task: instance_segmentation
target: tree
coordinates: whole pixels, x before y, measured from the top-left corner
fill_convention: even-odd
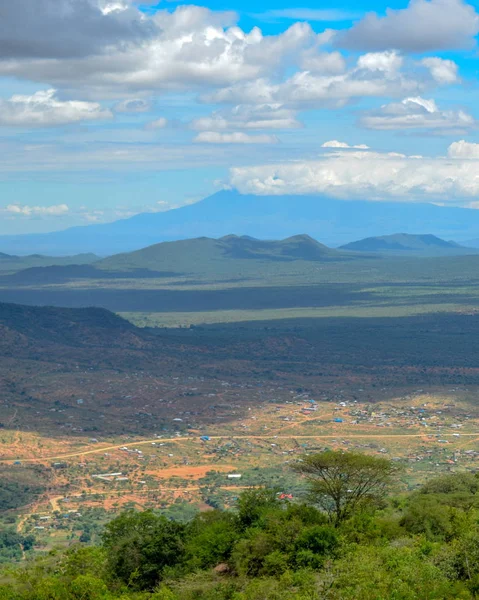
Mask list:
[[[252,489],[244,491],[238,499],[237,508],[237,513],[240,529],[244,530],[255,525],[267,511],[278,507],[279,503],[277,499],[276,491],[264,488],[259,489]]]
[[[303,456],[301,461],[292,466],[296,471],[306,476],[310,483],[312,495],[316,503],[327,512],[331,521],[338,525],[348,517],[363,504],[367,502],[372,503],[382,498],[391,482],[396,469],[390,461],[384,458],[379,458],[352,452],[326,451],[318,454]]]
[[[185,526],[179,523],[169,521],[163,516],[158,517],[151,512],[147,511],[142,513],[128,512],[116,518],[106,526],[103,536],[104,547],[107,552],[107,562],[110,572],[123,582],[141,590],[153,590],[161,580],[165,569],[177,566],[184,558],[184,540]]]
[[[193,570],[197,568],[203,569],[216,566],[220,563],[225,562],[229,559],[232,548],[239,536],[237,529],[235,516],[231,513],[219,511],[213,511],[199,514],[189,525],[187,529],[185,546],[186,552],[186,558],[189,569]]]

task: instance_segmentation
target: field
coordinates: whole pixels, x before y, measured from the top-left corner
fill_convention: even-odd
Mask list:
[[[183,271],[175,271],[174,264],[167,273],[142,269],[123,271],[86,267],[89,272],[79,275],[77,269],[62,267],[58,270],[33,269],[8,276],[0,276],[0,301],[24,304],[73,307],[99,306],[123,315],[139,326],[170,327],[215,323],[226,323],[304,318],[359,317],[397,317],[440,312],[475,312],[479,303],[478,278],[479,256],[428,258],[413,258],[349,257],[345,260],[319,262],[302,260],[287,262],[244,259],[198,262],[191,261],[188,267],[182,261],[177,267]],[[166,266],[159,263],[158,269]]]
[[[4,520],[15,522],[19,531],[36,536],[36,551],[98,538],[103,523],[124,508],[153,508],[183,520],[195,511],[233,505],[241,489],[265,484],[296,498],[304,494],[304,484],[289,467],[301,454],[329,447],[351,449],[387,456],[403,466],[399,490],[411,489],[434,474],[479,468],[479,381],[478,256],[425,259],[362,259],[318,263],[299,261],[285,263],[237,260],[233,269],[218,270],[214,281],[211,272],[195,272],[162,278],[111,276],[101,279],[78,278],[54,283],[0,283],[0,301],[75,307],[101,305],[128,319],[123,321],[104,311],[13,308],[0,304],[0,461],[11,490],[18,482],[39,481],[20,502],[5,496]]]

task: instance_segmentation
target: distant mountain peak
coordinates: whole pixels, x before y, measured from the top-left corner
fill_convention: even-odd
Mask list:
[[[115,255],[99,262],[96,266],[102,269],[117,270],[126,269],[131,270],[140,269],[163,270],[168,264],[168,269],[180,272],[190,272],[192,259],[197,265],[207,261],[224,262],[239,260],[288,261],[304,260],[309,261],[334,260],[344,260],[344,255],[340,251],[332,249],[318,242],[308,235],[298,235],[282,240],[262,240],[248,236],[239,236],[232,234],[217,239],[209,238],[199,238],[156,244],[134,252]]]
[[[82,252],[92,252],[104,256],[133,251],[155,244],[195,238],[217,240],[234,234],[242,239],[285,240],[299,232],[323,241],[329,246],[344,244],[354,239],[366,238],[378,234],[394,234],[398,231],[420,234],[430,229],[443,239],[473,239],[479,236],[479,211],[474,209],[441,206],[429,203],[387,201],[381,202],[362,200],[348,201],[321,195],[298,195],[258,196],[223,190],[196,203],[159,213],[144,213],[110,223],[88,225],[50,233],[9,236],[0,236],[0,251],[10,254],[24,255],[31,253],[46,255],[70,255]]]
[[[459,250],[467,250],[455,242],[444,240],[433,234],[417,234],[399,233],[390,235],[371,237],[360,240],[341,246],[341,250],[346,250],[362,252],[403,252],[407,253],[422,252],[439,252]]]

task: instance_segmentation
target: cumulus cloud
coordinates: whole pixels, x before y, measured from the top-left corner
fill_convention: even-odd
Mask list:
[[[378,201],[392,198],[406,202],[423,201],[427,199],[461,204],[462,199],[479,195],[479,144],[469,144],[462,141],[451,145],[447,157],[429,158],[392,153],[382,153],[367,151],[336,150],[319,159],[248,167],[238,167],[230,170],[230,185],[244,193],[260,195],[309,194],[323,194],[350,199],[358,198]]]
[[[458,81],[458,66],[454,61],[442,59],[437,57],[432,57],[421,60],[421,63],[429,69],[434,80],[441,85],[447,85],[455,83]]]
[[[93,121],[111,118],[112,114],[109,110],[103,109],[100,104],[96,103],[80,101],[63,101],[59,100],[54,89],[40,91],[30,96],[16,95],[7,100],[0,98],[0,125],[7,126],[36,127],[49,127],[84,121]]]
[[[352,100],[365,97],[399,97],[419,95],[426,89],[438,86],[437,76],[431,75],[431,67],[425,64],[413,65],[405,64],[404,58],[395,51],[362,54],[350,69],[343,73],[335,75],[325,75],[307,71],[298,71],[282,83],[274,83],[262,77],[242,84],[237,84],[217,90],[202,97],[204,102],[246,104],[277,103],[296,108],[341,107]]]
[[[460,140],[462,141],[455,142],[450,145],[448,149],[448,155],[450,158],[461,159],[479,159],[479,144],[475,143],[466,142],[465,140]]]
[[[129,44],[137,44],[153,35],[157,28],[154,22],[145,18],[137,9],[124,2],[103,2],[99,0],[34,0],[34,7],[31,0],[16,0],[12,2],[2,2],[0,24],[0,56],[4,59],[36,59],[40,58],[61,59],[90,56],[103,51],[108,47]]]
[[[48,217],[63,216],[69,213],[69,209],[68,205],[64,204],[49,206],[34,206],[15,204],[10,204],[5,207],[0,209],[0,212],[2,212],[9,215],[23,217]]]
[[[213,113],[207,117],[203,117],[193,120],[191,124],[191,128],[198,131],[216,131],[236,129],[262,130],[263,129],[290,129],[302,127],[302,125],[296,118],[296,112],[290,109],[284,107],[280,104],[260,104],[258,105],[238,105],[230,110],[218,111]]]
[[[161,10],[150,16],[139,16],[139,24],[144,18],[151,26],[138,43],[127,42],[110,45],[107,52],[92,50],[87,60],[82,56],[70,56],[53,59],[41,52],[32,52],[31,58],[5,55],[0,61],[0,74],[47,82],[63,89],[84,90],[90,97],[101,98],[120,96],[140,91],[177,90],[226,85],[275,73],[296,62],[304,50],[317,43],[318,37],[307,23],[296,23],[278,35],[265,36],[257,26],[247,33],[236,25],[237,15],[231,12],[216,12],[199,6],[179,6],[172,12]],[[115,9],[110,14],[124,15],[132,11],[140,12],[131,7],[123,10]],[[68,0],[68,4],[90,4],[94,0]],[[55,4],[58,0],[39,0]],[[57,19],[46,10],[55,24]],[[14,12],[21,14],[15,4]],[[52,26],[45,24],[45,32]]]
[[[168,120],[164,117],[160,117],[160,118],[147,124],[147,129],[153,130],[164,129],[168,124]]]
[[[198,134],[194,140],[197,143],[222,144],[274,144],[279,142],[278,138],[276,136],[263,134],[264,135],[252,135],[242,132],[224,133],[209,131],[205,131]]]
[[[424,52],[451,49],[459,49],[472,46],[474,38],[479,31],[479,16],[471,5],[463,0],[411,0],[407,8],[399,10],[388,9],[385,16],[381,17],[374,13],[369,13],[360,21],[351,28],[338,37],[337,43],[343,47],[350,49],[366,51],[380,51],[392,48],[406,52]]]
[[[469,114],[462,110],[440,110],[434,100],[417,97],[410,97],[399,102],[395,102],[383,105],[379,110],[366,112],[362,115],[359,121],[360,125],[369,129],[384,130],[400,130],[415,129],[434,130],[440,133],[450,133],[454,131],[468,130],[476,125],[475,119]]]
[[[152,107],[151,102],[141,99],[127,99],[120,102],[116,103],[114,107],[114,111],[118,113],[142,113],[149,112]]]
[[[315,73],[326,74],[330,74],[332,75],[342,73],[346,70],[346,61],[342,55],[338,52],[322,52],[315,48],[311,48],[304,51],[300,58],[299,65],[301,69]]]
[[[345,149],[359,149],[366,150],[370,148],[365,144],[355,145],[352,146],[346,143],[338,141],[339,140],[332,140],[326,142],[322,144],[322,148]]]

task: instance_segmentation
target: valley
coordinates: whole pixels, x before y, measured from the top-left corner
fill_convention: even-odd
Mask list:
[[[307,236],[297,236],[277,243],[230,235],[220,240],[202,239],[168,243],[82,265],[55,265],[22,269],[0,275],[0,466],[10,487],[26,479],[40,482],[21,500],[7,495],[5,518],[14,520],[20,534],[36,538],[34,553],[84,540],[97,540],[104,523],[126,508],[152,508],[185,520],[193,511],[233,506],[240,491],[264,484],[294,498],[303,498],[305,485],[289,466],[302,453],[327,448],[356,450],[393,459],[404,467],[400,490],[410,490],[433,475],[479,467],[479,367],[475,359],[479,336],[477,276],[478,256],[397,257],[330,249]]]

